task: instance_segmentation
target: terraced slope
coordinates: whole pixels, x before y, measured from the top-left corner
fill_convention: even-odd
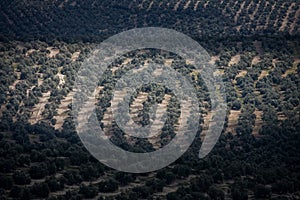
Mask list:
[[[67,195],[71,192],[78,193],[83,190],[83,185],[90,187],[98,187],[100,183],[108,181],[115,175],[110,170],[106,170],[104,174],[96,174],[94,178],[87,178],[85,170],[89,171],[88,166],[95,166],[86,161],[89,156],[77,142],[76,135],[73,131],[71,112],[71,100],[74,94],[72,90],[73,79],[83,59],[87,56],[92,44],[68,44],[61,42],[50,45],[39,41],[24,43],[20,42],[0,43],[0,53],[3,58],[0,71],[2,85],[0,98],[1,102],[0,114],[1,129],[6,143],[5,147],[21,144],[26,140],[21,137],[24,132],[28,138],[30,146],[54,157],[49,157],[49,163],[63,159],[67,166],[56,171],[55,175],[48,174],[42,178],[35,178],[29,183],[20,188],[33,187],[35,183],[40,184],[48,182],[50,178],[59,180],[68,179],[63,188],[50,191],[49,196],[60,196]],[[215,63],[218,68],[215,74],[222,76],[226,87],[228,105],[227,124],[216,148],[220,152],[240,152],[249,147],[241,148],[239,139],[247,138],[247,143],[258,145],[255,141],[266,141],[271,134],[273,130],[280,130],[280,126],[285,126],[288,131],[296,128],[292,125],[299,120],[299,95],[296,91],[299,87],[299,57],[297,49],[298,43],[292,40],[282,44],[277,40],[272,42],[256,40],[239,43],[234,42],[222,51],[214,52],[210,62]],[[147,67],[148,62],[158,62],[174,68],[189,77],[197,90],[202,114],[200,124],[202,131],[200,136],[204,136],[212,116],[206,91],[198,71],[191,67],[194,63],[190,61],[184,61],[172,56],[153,55],[144,50],[140,55],[136,56],[127,55],[118,60],[109,67],[106,74],[106,80],[99,83],[99,89],[96,93],[97,102],[93,102],[96,106],[98,117],[107,134],[113,141],[125,148],[142,151],[147,149],[154,150],[166,145],[178,131],[178,125],[187,123],[181,118],[189,114],[188,109],[180,112],[180,107],[175,104],[171,94],[157,86],[142,89],[134,94],[130,106],[130,114],[135,122],[140,124],[148,121],[147,111],[155,101],[159,107],[158,115],[165,112],[174,114],[169,119],[160,135],[146,140],[140,140],[122,135],[113,122],[111,110],[112,86],[115,80],[128,70],[134,69],[137,74],[141,68],[136,63],[143,63],[143,67]],[[154,196],[165,199],[167,194],[182,190],[182,187],[192,187],[194,179],[199,177],[203,178],[198,168],[187,175],[182,175],[183,169],[178,170],[171,165],[168,170],[180,174],[166,182],[158,189],[153,191]],[[123,193],[129,193],[137,191],[149,186],[148,180],[158,181],[159,173],[154,174],[138,175],[126,183],[111,191],[103,191],[104,186],[100,188],[96,196],[115,198]],[[230,189],[234,182],[230,176],[221,181],[222,175],[214,175],[215,183],[225,194],[226,199],[231,197]],[[42,165],[43,161],[36,161],[44,158],[33,153],[23,152],[22,156],[30,156],[33,165]],[[221,166],[221,158],[214,155],[208,158],[211,166]],[[230,160],[222,167],[227,170],[234,169],[233,175],[237,170],[233,167],[239,164]],[[22,126],[29,127],[16,134],[12,134],[9,129]],[[16,170],[22,170],[28,174],[31,166],[26,164],[21,166],[17,165]],[[44,151],[40,150],[46,140],[49,144],[51,151]],[[46,48],[56,48],[56,56],[49,56],[52,52]],[[86,122],[90,112],[86,112],[80,121]],[[260,159],[254,147],[252,159]],[[196,160],[194,166],[206,167],[200,165],[206,160],[200,161]],[[278,53],[274,48],[277,44],[282,51]],[[253,198],[253,190],[249,189],[249,198]],[[79,173],[85,180],[76,179]],[[85,162],[79,161],[78,151],[82,153],[80,158]],[[156,126],[162,126],[162,121],[157,121]],[[4,190],[5,196],[9,195],[10,190]],[[199,149],[197,145],[195,149],[197,155]],[[132,148],[144,146],[144,149]],[[3,155],[12,155],[4,151]],[[224,136],[229,140],[224,142]],[[10,153],[22,151],[19,149]],[[247,159],[245,163],[251,162]],[[51,139],[55,138],[55,143]],[[253,178],[253,173],[249,178]],[[187,154],[185,158],[191,155]]]

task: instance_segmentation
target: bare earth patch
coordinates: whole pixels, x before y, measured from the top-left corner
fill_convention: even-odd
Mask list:
[[[56,76],[60,79],[59,80],[58,88],[61,88],[65,83],[65,75],[64,75],[59,72],[59,74],[58,72]]]
[[[112,108],[116,109],[117,104],[113,105],[112,103],[111,106],[112,107],[107,108],[105,112],[104,113],[103,118],[101,122],[102,122],[104,126],[103,125],[103,130],[104,132],[107,136],[110,135],[111,130],[113,123],[113,117]],[[121,102],[126,94],[126,90],[122,90],[124,91],[115,91],[114,94],[114,99],[118,100],[117,101],[117,102]]]
[[[209,62],[209,64],[214,65],[215,64],[218,59],[219,61],[219,56],[211,56],[211,58]]]
[[[236,130],[235,130],[238,124],[238,119],[241,112],[240,110],[230,110],[230,113],[228,117],[228,124],[225,132],[228,132],[226,133],[230,132],[234,135],[236,135]]]
[[[184,6],[184,10],[188,8],[191,2],[191,0],[187,1],[187,2]]]
[[[120,68],[118,67],[122,67],[127,65],[134,59],[130,58],[126,58],[121,64],[122,65],[113,66],[111,69],[112,73],[115,74],[115,70],[116,71]]]
[[[258,79],[259,80],[260,80],[269,75],[269,70],[262,70],[262,71],[259,76]]]
[[[209,0],[204,4],[204,7],[205,9],[210,2]]]
[[[144,103],[147,99],[148,95],[148,93],[142,92],[140,92],[136,98],[134,100],[130,106],[130,112],[131,118],[135,121],[139,121],[138,115],[139,111],[141,111],[143,108],[143,101]]]
[[[154,133],[155,133],[155,135],[148,138],[148,140],[152,145],[155,149],[156,149],[160,148],[160,139],[159,137],[163,126],[165,122],[158,120],[162,118],[163,114],[165,114],[167,110],[167,107],[169,103],[171,96],[172,95],[165,95],[163,100],[160,104],[156,105],[158,106],[156,112],[156,117],[151,127],[151,134]]]
[[[300,59],[296,59],[293,64],[292,68],[287,70],[286,71],[282,76],[284,78],[286,78],[289,74],[293,74],[297,73],[297,66],[300,62]]]
[[[26,58],[27,57],[33,53],[34,52],[38,50],[33,49],[29,49],[25,54]]]
[[[180,138],[179,139],[177,142],[177,146],[182,149],[183,148],[187,145],[188,133],[188,128],[189,130],[188,123],[188,117],[189,119],[191,112],[192,114],[192,103],[191,99],[186,99],[188,100],[182,100],[180,103],[181,107],[182,106],[180,110],[181,112],[180,116],[179,116],[177,124],[174,125],[176,135]]]
[[[195,63],[195,61],[193,60],[186,60],[186,64],[189,65],[194,65]]]
[[[109,134],[107,133],[111,130],[113,117],[111,108],[107,108],[107,109],[104,114],[103,118],[101,122],[102,122],[104,126],[103,125],[103,130],[105,134]]]
[[[256,56],[252,59],[251,66],[256,65],[261,61],[260,56]]]
[[[247,72],[247,70],[241,70],[236,76],[236,78],[242,77],[246,76]]]
[[[240,62],[240,58],[241,58],[240,54],[236,54],[238,55],[233,56],[228,64],[228,66],[231,66],[239,63]]]
[[[126,58],[122,63],[121,65],[123,66],[128,64],[134,59],[130,58]]]
[[[133,73],[139,73],[139,72],[144,70],[149,66],[149,62],[147,59],[143,66],[139,66],[139,67],[132,70]]]
[[[42,120],[42,112],[44,111],[45,107],[45,106],[48,102],[49,97],[50,99],[50,94],[51,92],[49,91],[47,92],[42,94],[42,97],[39,98],[39,103],[37,104],[33,107],[31,116],[29,120],[29,121],[30,124],[34,124],[41,120]]]
[[[240,33],[240,30],[242,26],[243,25],[240,25],[235,27],[238,33],[239,31]]]
[[[272,66],[269,68],[276,68],[276,64],[279,62],[281,62],[276,59],[272,59]]]
[[[223,69],[218,69],[212,74],[215,76],[220,76],[225,74],[223,73],[225,73]]]
[[[154,1],[152,1],[149,5],[147,9],[148,12],[152,7],[154,2]]]
[[[76,51],[78,52],[74,52],[72,55],[71,60],[73,62],[77,60],[80,54],[80,51]]]
[[[175,60],[172,59],[165,59],[165,65],[170,67],[171,66],[173,61]]]
[[[61,129],[61,128],[63,124],[65,119],[69,116],[67,111],[69,111],[68,105],[72,103],[72,99],[75,93],[74,91],[70,91],[67,96],[62,100],[61,99],[61,103],[57,109],[57,115],[53,117],[56,120],[55,129]]]
[[[287,118],[283,112],[278,112],[277,115],[277,117],[279,121],[283,121],[287,119]]]
[[[88,120],[90,116],[93,112],[93,111],[96,106],[97,101],[96,98],[92,97],[90,97],[85,103],[81,109],[78,113],[78,124],[77,129],[80,130],[84,130],[85,126],[86,125],[88,124]],[[94,92],[94,96],[98,96],[96,95],[104,88],[102,87],[98,87]]]
[[[177,10],[179,6],[182,1],[183,0],[181,0],[177,1],[177,3],[175,5],[173,10],[176,11],[177,11]]]
[[[201,2],[198,0],[195,4],[193,10],[196,11],[198,7],[198,4]]]
[[[201,139],[203,140],[205,136],[206,135],[209,128],[209,125],[212,120],[212,115],[214,114],[210,111],[208,111],[207,114],[205,114],[203,118],[204,120],[204,122],[202,128],[203,130],[201,134]]]
[[[47,50],[51,51],[50,52],[47,56],[47,57],[52,58],[56,56],[60,51],[59,49],[52,47],[47,47]]]
[[[69,0],[64,0],[66,1],[61,2],[58,7],[61,8],[65,7],[64,6],[64,3],[67,3],[68,1]]]
[[[34,85],[32,86],[28,89],[27,88],[26,93],[27,99],[29,96],[30,91],[34,90],[32,89],[36,87]]]
[[[255,122],[253,129],[252,135],[253,133],[253,135],[257,135],[259,134],[259,130],[260,130],[263,124],[262,115],[263,115],[263,111],[255,110],[254,113],[256,117]]]
[[[120,67],[115,67],[117,66],[111,68],[112,74],[116,74],[115,73],[119,68]]]

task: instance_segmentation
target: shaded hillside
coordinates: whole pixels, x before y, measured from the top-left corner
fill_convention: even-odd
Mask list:
[[[112,1],[108,0],[100,1],[91,0],[81,1],[59,0],[55,1],[51,0],[45,1],[4,0],[0,2],[1,13],[0,14],[1,21],[0,26],[0,33],[6,37],[31,38],[43,38],[47,39],[51,36],[60,37],[82,37],[95,36],[106,37],[116,33],[136,27],[157,26],[176,29],[189,35],[193,35],[197,37],[204,36],[237,35],[262,34],[299,34],[300,22],[299,16],[300,12],[300,3],[295,0],[282,0],[278,1],[254,0],[241,1],[223,0],[210,0],[200,1],[192,0],[162,1],[140,0],[130,1],[126,0],[118,1]]]

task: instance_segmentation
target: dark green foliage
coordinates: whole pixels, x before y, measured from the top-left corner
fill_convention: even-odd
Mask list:
[[[7,190],[11,188],[13,185],[13,179],[9,176],[5,176],[1,175],[0,178],[0,188]]]
[[[145,182],[147,183],[145,185],[150,188],[151,188],[152,193],[157,192],[162,192],[163,190],[164,185],[165,185],[164,181],[163,181],[159,179],[151,179]]]
[[[25,185],[30,184],[31,180],[30,175],[23,171],[16,171],[13,175],[13,177],[15,184],[21,185]]]
[[[239,110],[241,108],[241,104],[240,103],[238,100],[235,100],[232,104],[232,109],[235,110]]]
[[[280,180],[277,180],[276,183],[272,184],[272,191],[273,193],[280,194],[293,193],[295,189],[294,187],[294,183],[291,181],[286,180],[288,179],[284,179]]]
[[[81,185],[79,190],[79,194],[81,194],[85,197],[83,198],[93,198],[97,195],[98,191],[97,187],[93,186],[89,186]]]
[[[231,187],[230,191],[231,195],[231,198],[234,200],[247,200],[248,198],[248,193],[246,189],[247,187],[242,181],[238,181],[238,179]]]
[[[67,170],[69,171],[65,171],[63,174],[64,177],[66,181],[67,186],[68,185],[72,185],[78,183],[80,183],[82,181],[82,177],[80,175],[78,170]]]
[[[28,200],[32,199],[32,196],[29,188],[25,187],[24,189],[23,187],[23,190],[21,199],[24,200]]]
[[[54,192],[64,189],[64,182],[65,182],[64,178],[60,178],[58,179],[55,177],[50,177],[50,178],[46,180],[46,182],[48,186],[50,191],[53,192]]]
[[[22,188],[18,186],[13,186],[11,190],[10,191],[9,196],[13,198],[17,198],[21,197],[22,193]]]
[[[165,184],[170,184],[176,179],[176,175],[172,172],[167,171],[163,169],[161,171],[160,169],[157,173],[156,177],[160,179],[165,181],[167,183]]]
[[[139,199],[144,199],[148,198],[151,194],[152,193],[151,188],[150,188],[146,186],[139,186],[132,189],[132,191],[136,193]]]
[[[204,192],[208,191],[208,190],[213,183],[213,181],[212,177],[211,177],[207,175],[203,174],[196,178],[191,181],[191,190],[195,192]]]
[[[168,193],[167,196],[167,200],[180,200],[180,199],[175,192],[171,192],[173,193]]]
[[[118,189],[118,184],[115,180],[111,179],[108,179],[110,180],[100,182],[98,185],[99,189],[99,192],[113,192]]]
[[[84,180],[89,181],[87,180],[92,180],[96,179],[101,175],[103,174],[103,168],[100,164],[96,163],[90,163],[89,161],[89,163],[82,165],[81,164],[80,170],[80,174],[83,179]]]
[[[35,183],[31,188],[31,193],[35,196],[41,198],[46,198],[49,194],[50,191],[48,185],[45,183]]]
[[[129,173],[122,172],[118,172],[115,174],[115,178],[120,184],[121,185],[126,185],[131,182],[134,181],[135,177],[135,176]]]
[[[166,196],[168,200],[170,199],[171,200],[176,199],[180,200],[182,199],[187,200],[200,199],[209,200],[211,199],[208,195],[204,193],[191,191],[191,189],[189,188],[183,187],[179,187],[176,192],[172,192],[167,194],[167,196]]]
[[[5,158],[0,158],[0,172],[7,173],[12,172],[15,168],[16,167],[15,162],[12,158],[4,159]]]
[[[179,178],[181,177],[185,177],[189,176],[190,172],[190,168],[188,166],[182,165],[176,165],[173,170],[172,170],[174,174],[178,176]]]
[[[267,186],[260,184],[259,184],[255,186],[254,190],[254,194],[256,198],[269,198],[271,194],[271,188]]]
[[[36,179],[41,179],[45,177],[47,175],[48,175],[47,167],[45,163],[41,163],[41,164],[31,166],[29,171],[31,178]]]
[[[208,193],[212,200],[224,200],[225,196],[224,192],[220,189],[216,188],[215,186],[211,186],[208,191]]]

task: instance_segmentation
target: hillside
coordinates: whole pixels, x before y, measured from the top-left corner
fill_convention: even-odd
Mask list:
[[[0,33],[6,37],[11,38],[37,38],[62,37],[71,39],[93,37],[106,37],[116,33],[136,27],[153,26],[158,26],[168,28],[172,28],[194,37],[213,36],[221,36],[264,34],[285,34],[298,35],[300,27],[300,3],[295,0],[281,0],[277,1],[273,0],[250,0],[244,1],[220,0],[205,0],[201,1],[191,0],[165,1],[138,0],[130,1],[126,0],[118,1],[112,1],[108,0],[100,1],[91,0],[81,1],[56,0],[38,1],[12,0],[3,0],[0,4],[1,11],[0,14],[1,21],[0,28]]]
[[[197,155],[200,138],[186,155],[168,169],[162,170],[167,174],[171,173],[173,177],[170,181],[167,175],[160,175],[161,171],[142,175],[122,175],[120,180],[118,173],[104,167],[92,158],[84,148],[75,132],[70,111],[74,75],[83,60],[93,48],[94,44],[88,43],[67,44],[63,42],[47,43],[35,41],[26,43],[15,41],[1,44],[1,81],[1,145],[2,153],[0,173],[13,179],[20,191],[29,190],[33,197],[54,196],[61,198],[70,195],[88,196],[87,191],[94,191],[91,195],[116,197],[120,195],[149,191],[148,181],[153,181],[160,185],[151,192],[152,197],[166,198],[182,187],[194,191],[193,186],[205,172],[215,178],[208,184],[221,190],[228,199],[231,195],[230,188],[237,188],[235,178],[246,184],[240,173],[229,175],[233,171],[226,167],[235,157],[241,167],[251,166],[253,171],[245,172],[244,176],[250,180],[265,185],[271,184],[273,188],[287,177],[276,173],[276,179],[265,182],[267,173],[271,173],[265,163],[278,164],[287,171],[289,184],[294,184],[294,190],[284,190],[284,194],[290,196],[297,195],[297,181],[292,175],[297,164],[284,158],[296,159],[297,146],[299,125],[299,65],[299,42],[294,40],[271,40],[266,38],[261,41],[249,39],[240,43],[224,41],[216,43],[211,50],[212,58],[211,62],[215,62],[218,68],[217,73],[222,76],[226,86],[228,106],[227,118],[222,138],[211,155],[206,160],[198,161],[194,156],[186,157],[195,154]],[[99,84],[97,110],[98,118],[114,143],[131,151],[152,151],[167,144],[176,132],[176,128],[180,122],[177,103],[160,87],[153,85],[150,90],[145,88],[139,90],[130,106],[133,119],[138,123],[147,123],[149,106],[156,100],[161,111],[166,110],[169,114],[169,123],[164,125],[166,129],[157,137],[146,140],[134,139],[122,134],[111,120],[110,102],[112,97],[111,89],[115,79],[138,63],[161,62],[180,71],[193,79],[199,95],[199,100],[203,106],[202,111],[201,138],[204,134],[211,116],[206,91],[203,87],[200,75],[193,71],[188,62],[167,54],[160,54],[143,51],[136,54],[129,54],[112,64],[107,72],[106,81]],[[255,187],[244,185],[242,191],[251,199],[256,191]],[[0,186],[5,189],[3,195],[14,197],[15,187]],[[195,165],[186,175],[181,175],[183,169],[176,171],[177,167],[185,169],[189,162]],[[224,173],[224,177],[219,181],[211,165]],[[28,178],[28,182],[20,182],[14,177],[21,173]],[[220,154],[223,160],[216,166],[209,164]],[[273,190],[272,198],[282,194],[281,190]],[[36,192],[34,188],[44,186],[45,193]],[[102,184],[109,184],[112,188],[104,191]],[[55,171],[50,170],[50,163],[55,161]],[[199,190],[202,195],[208,192],[208,188]],[[96,170],[94,176],[84,170]],[[61,182],[61,186],[53,186],[52,182]],[[48,169],[42,172],[35,171],[43,167]],[[101,168],[89,169],[90,165],[95,165]],[[13,159],[7,151],[15,152]],[[278,158],[264,157],[270,154]],[[142,193],[145,198],[151,193]],[[225,49],[220,51],[217,44]],[[23,147],[16,152],[12,149]],[[242,152],[249,157],[241,157]],[[59,167],[62,161],[65,168]],[[113,178],[118,182],[109,182]],[[282,143],[277,146],[278,139]],[[58,153],[55,149],[61,149]]]
[[[300,19],[300,1],[281,1],[249,0],[245,1],[219,0],[183,0],[173,1],[137,0],[105,1],[49,0],[41,1],[19,0],[2,0],[0,4],[0,180],[0,199],[34,199],[67,200],[72,199],[125,200],[150,199],[157,200],[230,200],[266,199],[279,200],[300,199],[300,118]],[[158,134],[150,138],[143,139],[130,136],[122,131],[115,122],[111,111],[115,84],[124,74],[131,70],[135,73],[153,63],[163,64],[183,74],[194,86],[200,106],[199,130],[193,143],[186,153],[171,165],[157,171],[141,174],[125,173],[109,168],[94,158],[86,149],[76,132],[71,112],[75,77],[81,65],[100,41],[116,33],[136,27],[157,26],[175,29],[193,37],[207,50],[211,57],[209,62],[218,68],[213,73],[223,79],[227,98],[227,110],[225,124],[220,138],[210,154],[201,160],[197,156],[213,115],[208,91],[199,71],[195,70],[193,61],[184,59],[170,52],[147,49],[138,50],[121,56],[109,66],[95,91],[97,102],[87,102],[86,110],[81,110],[81,123],[87,123],[94,103],[99,124],[112,143],[125,150],[138,153],[155,151],[167,145],[179,131],[180,125],[188,126],[184,120],[189,111],[183,109],[172,91],[159,84],[146,84],[137,89],[132,95],[129,107],[132,120],[143,127],[152,121],[149,111],[156,103],[158,108],[153,128],[162,127]],[[164,113],[168,115],[165,123],[159,119]],[[124,95],[122,91],[115,95],[118,100]]]

